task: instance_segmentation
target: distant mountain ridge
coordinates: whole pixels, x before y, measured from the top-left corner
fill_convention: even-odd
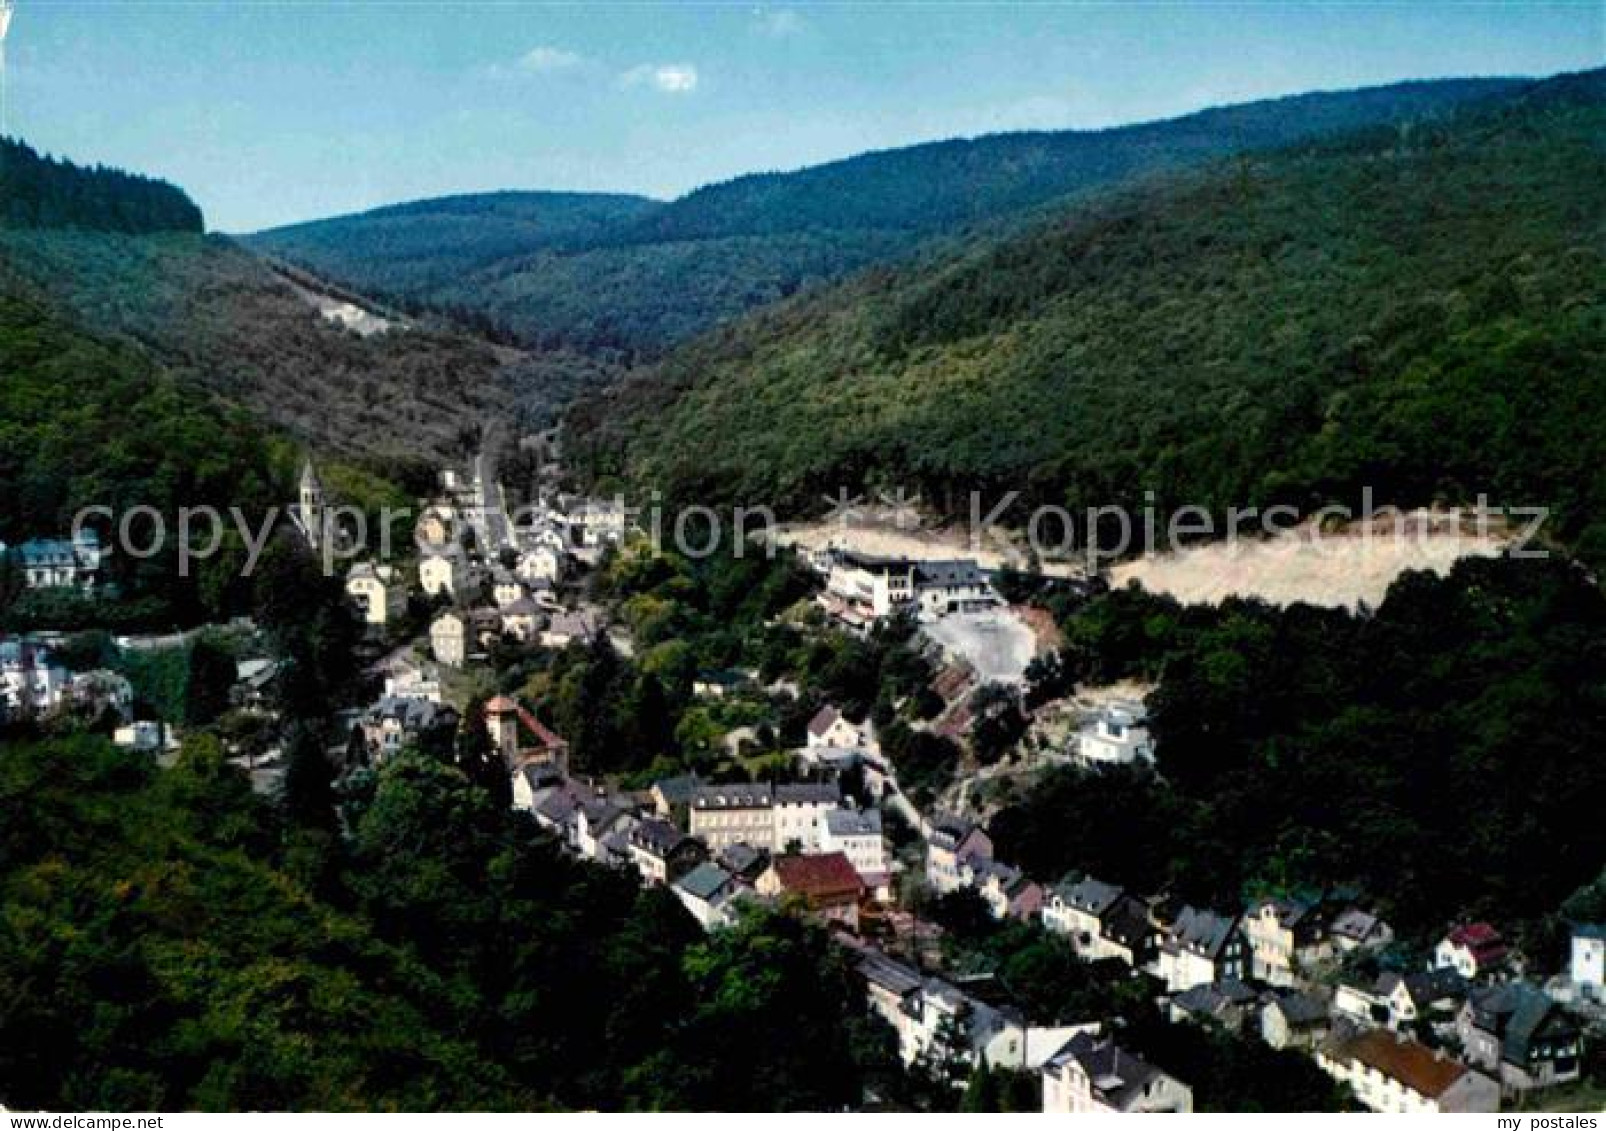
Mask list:
[[[1160,507],[1288,504],[1305,511],[1335,498],[1358,506],[1361,487],[1399,505],[1473,501],[1483,491],[1499,504],[1552,507],[1551,531],[1593,562],[1606,561],[1606,440],[1597,426],[1606,408],[1606,70],[1540,81],[1404,131],[1378,125],[1198,169],[1174,172],[1067,204],[1017,235],[980,237],[776,306],[686,345],[624,387],[574,406],[565,438],[571,461],[593,481],[663,489],[672,499],[769,505],[795,514],[840,488],[896,483],[956,509],[968,490],[1021,491],[1023,503],[1143,508],[1150,491]]]
[[[1439,115],[1462,103],[1510,91],[1521,79],[1469,79],[1413,82],[1346,92],[1308,94],[1201,111],[1180,118],[1102,130],[1002,134],[873,152],[788,173],[759,173],[704,187],[666,204],[632,198],[583,196],[598,223],[581,230],[552,217],[528,230],[489,204],[497,194],[429,201],[256,233],[245,242],[350,286],[404,303],[478,314],[529,341],[655,354],[742,313],[873,264],[896,261],[930,240],[1031,213],[1058,200],[1141,176],[1367,125],[1398,125]],[[536,212],[553,211],[559,194],[510,194]]]

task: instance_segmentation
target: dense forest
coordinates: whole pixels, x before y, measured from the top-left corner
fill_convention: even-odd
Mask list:
[[[75,228],[131,234],[173,231],[200,232],[203,226],[202,212],[181,189],[160,180],[105,167],[88,168],[40,154],[23,142],[0,137],[0,228]]]
[[[1606,194],[1606,76],[1595,72],[1543,82],[1508,100],[1405,131],[1375,129],[1101,196],[1020,237],[867,277],[828,293],[790,302],[680,350],[653,373],[571,412],[576,461],[598,479],[616,474],[702,502],[729,499],[807,509],[840,485],[899,484],[963,511],[963,489],[1022,490],[1022,504],[1142,506],[1150,490],[1160,506],[1311,505],[1334,498],[1358,506],[1361,486],[1402,505],[1488,494],[1495,503],[1552,506],[1558,532],[1596,561],[1606,552],[1606,450],[1593,422],[1606,417]]]
[[[1538,942],[1533,953],[1545,960],[1546,930],[1570,894],[1596,877],[1606,856],[1606,827],[1598,818],[1606,780],[1606,598],[1584,570],[1560,560],[1463,559],[1447,577],[1412,572],[1400,577],[1375,613],[1246,602],[1184,607],[1136,589],[1114,591],[1077,610],[1067,619],[1066,669],[1095,683],[1131,676],[1159,681],[1149,701],[1159,752],[1158,770],[1061,771],[997,814],[991,825],[1001,856],[1044,878],[1081,870],[1144,891],[1229,907],[1254,891],[1357,885],[1376,899],[1390,923],[1414,937],[1430,936],[1459,916],[1485,917]]]
[[[1454,80],[1305,95],[1208,110],[1172,120],[1094,131],[1019,133],[933,143],[867,154],[794,172],[756,174],[705,187],[666,204],[628,197],[545,193],[491,194],[421,202],[257,233],[249,243],[355,287],[399,301],[482,313],[530,343],[652,354],[749,310],[873,264],[900,258],[928,239],[1004,218],[1142,174],[1188,167],[1247,150],[1286,144],[1343,128],[1418,120],[1511,88],[1511,80]]]
[[[769,914],[708,940],[666,890],[647,891],[619,873],[570,861],[451,766],[409,755],[351,787],[342,801],[346,834],[337,838],[296,822],[253,794],[211,737],[196,736],[168,771],[95,738],[8,743],[0,763],[0,898],[7,910],[0,941],[0,1090],[13,1107],[82,1110],[376,1110],[604,1108],[832,1109],[859,1102],[869,1073],[894,1070],[889,1032],[872,1026],[844,965],[819,928]]]

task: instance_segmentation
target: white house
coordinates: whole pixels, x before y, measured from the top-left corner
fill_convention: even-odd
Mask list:
[[[432,652],[437,661],[452,666],[462,666],[466,657],[467,626],[464,618],[455,611],[447,610],[432,622],[429,631]]]
[[[774,853],[786,852],[797,846],[804,853],[820,853],[828,813],[839,808],[841,803],[841,790],[834,782],[826,783],[790,783],[775,785],[773,793],[773,832],[767,847]]]
[[[1498,932],[1487,922],[1478,922],[1455,927],[1439,942],[1434,952],[1434,966],[1453,969],[1464,978],[1473,979],[1503,965],[1509,954],[1509,949]]]
[[[456,556],[441,554],[428,554],[420,558],[418,570],[420,588],[429,596],[436,596],[443,593],[449,596],[455,596],[462,580],[462,568]]]
[[[406,608],[406,595],[400,576],[392,566],[361,562],[353,565],[348,573],[345,586],[346,592],[358,609],[367,625],[384,626],[399,616]]]
[[[1082,760],[1094,764],[1114,764],[1125,765],[1137,762],[1153,763],[1154,745],[1146,724],[1146,710],[1140,702],[1122,701],[1106,705],[1085,729],[1077,733],[1076,753]]]
[[[715,863],[706,862],[699,865],[671,885],[671,889],[692,916],[705,930],[727,923],[731,910],[731,904],[739,889],[732,875]]]
[[[499,569],[493,574],[492,593],[493,601],[499,607],[504,607],[527,598],[529,592],[524,582],[512,572]]]
[[[1077,954],[1090,962],[1114,958],[1136,968],[1147,961],[1155,934],[1145,905],[1119,887],[1088,877],[1077,881],[1055,885],[1047,894],[1041,910],[1041,919],[1046,929],[1067,937]]]
[[[1570,980],[1581,997],[1598,1001],[1606,1000],[1606,924],[1581,924],[1573,928],[1571,944]]]
[[[1191,1113],[1193,1109],[1192,1087],[1117,1046],[1112,1039],[1088,1033],[1077,1033],[1042,1068],[1044,1114]]]
[[[868,888],[879,891],[886,888],[890,873],[890,864],[884,840],[880,811],[874,809],[856,810],[834,808],[826,813],[819,848],[824,853],[841,852],[846,856]]]
[[[1374,1029],[1320,1048],[1316,1056],[1318,1066],[1338,1080],[1349,1085],[1360,1102],[1374,1112],[1392,1114],[1483,1113],[1499,1111],[1500,1089],[1496,1081],[1464,1066],[1440,1050],[1432,1050],[1419,1043],[1383,1029]]]
[[[538,545],[521,551],[515,563],[514,572],[519,578],[527,583],[532,583],[540,581],[553,582],[559,580],[562,574],[562,558],[561,551],[549,545]]]
[[[809,750],[828,749],[862,749],[871,745],[868,725],[860,726],[851,722],[833,706],[825,706],[820,709],[807,725],[806,746]]]

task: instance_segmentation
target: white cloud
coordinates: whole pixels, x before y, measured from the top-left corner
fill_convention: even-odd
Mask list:
[[[699,78],[696,66],[684,63],[652,64],[648,63],[635,66],[622,73],[619,78],[620,85],[626,88],[648,86],[662,93],[673,94],[689,93],[697,88]]]
[[[806,24],[802,17],[794,10],[785,8],[777,9],[758,9],[755,14],[755,27],[758,32],[772,38],[786,38],[797,35],[805,30]]]
[[[572,69],[579,66],[584,60],[581,55],[555,46],[541,45],[533,48],[522,56],[518,61],[517,66],[520,70],[533,73],[548,73]]]

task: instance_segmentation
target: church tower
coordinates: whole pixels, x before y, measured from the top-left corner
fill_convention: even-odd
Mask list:
[[[324,498],[323,489],[309,456],[304,463],[299,482],[299,497],[296,510],[296,520],[312,548],[318,549],[323,531],[324,517]]]

